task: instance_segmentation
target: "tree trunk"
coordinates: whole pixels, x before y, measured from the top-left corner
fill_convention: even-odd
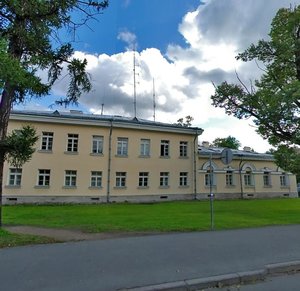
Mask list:
[[[12,106],[13,96],[14,92],[12,88],[11,88],[9,84],[5,84],[3,91],[1,96],[2,98],[0,102],[0,141],[3,141],[6,137],[9,118]],[[0,147],[0,226],[1,228],[3,224],[2,217],[2,209],[3,183],[3,175],[5,156],[5,149],[4,149]]]

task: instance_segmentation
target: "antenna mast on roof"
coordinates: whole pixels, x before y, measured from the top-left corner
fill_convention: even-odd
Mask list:
[[[104,103],[102,103],[101,106],[101,115],[103,115],[104,105]]]
[[[133,52],[134,53],[133,56],[133,73],[134,81],[133,79],[134,83],[134,115],[135,119],[137,116],[136,101],[136,66],[135,51],[135,46]]]
[[[155,96],[156,98],[155,93],[155,81],[153,77],[153,118],[155,122],[156,116],[156,103]]]

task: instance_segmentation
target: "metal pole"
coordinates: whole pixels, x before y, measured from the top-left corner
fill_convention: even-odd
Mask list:
[[[209,174],[210,182],[210,214],[211,226],[211,230],[214,230],[214,214],[213,199],[212,186],[213,178],[212,174],[213,176],[212,167],[212,153],[210,153],[210,176]]]

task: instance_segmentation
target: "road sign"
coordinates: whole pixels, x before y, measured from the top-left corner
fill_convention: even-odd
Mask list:
[[[231,149],[225,148],[221,153],[221,159],[222,163],[227,165],[230,164],[233,158],[233,154]]]

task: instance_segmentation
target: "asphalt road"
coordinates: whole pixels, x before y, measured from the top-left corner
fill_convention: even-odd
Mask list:
[[[272,227],[222,231],[170,234],[91,241],[21,247],[0,250],[0,291],[40,291],[51,290],[60,291],[103,290],[108,291],[134,287],[151,285],[174,281],[260,269],[267,264],[300,260],[300,225]]]

